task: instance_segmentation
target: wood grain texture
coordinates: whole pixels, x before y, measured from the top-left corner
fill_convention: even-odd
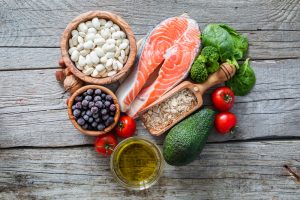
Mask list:
[[[0,91],[0,122],[1,126],[0,143],[0,147],[27,146],[62,146],[86,144],[91,144],[93,139],[80,135],[73,127],[67,116],[67,112],[65,100],[67,95],[55,79],[54,74],[55,69],[48,69],[46,70],[36,70],[4,71],[0,73],[0,82],[1,86]],[[236,102],[232,111],[237,114],[239,127],[233,135],[223,136],[213,133],[210,136],[209,141],[216,141],[239,140],[270,137],[299,137],[300,123],[300,81],[299,77],[300,71],[300,64],[299,60],[284,60],[277,61],[251,62],[257,77],[256,86],[248,96],[236,98]],[[138,135],[144,136],[148,138],[153,138],[138,121]],[[211,105],[209,94],[213,91],[211,88],[204,97],[204,105]],[[162,143],[163,136],[156,138],[158,143]],[[109,86],[115,91],[117,84]]]
[[[102,157],[96,153],[92,147],[61,148],[23,149],[14,149],[0,150],[0,199],[121,199],[188,199],[216,199],[221,200],[234,199],[284,199],[295,200],[300,198],[300,187],[283,167],[287,163],[296,173],[300,173],[300,141],[277,141],[253,142],[218,144],[207,144],[202,153],[195,162],[183,167],[176,167],[167,165],[159,182],[147,191],[137,192],[131,192],[119,186],[112,178],[109,166],[109,159]]]

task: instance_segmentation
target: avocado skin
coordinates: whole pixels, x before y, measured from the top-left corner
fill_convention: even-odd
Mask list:
[[[176,125],[171,129],[165,139],[163,146],[163,155],[167,163],[171,165],[178,166],[186,165],[196,159],[201,152],[204,147],[208,137],[208,135],[213,127],[214,123],[215,111],[208,108],[204,108],[197,112]]]

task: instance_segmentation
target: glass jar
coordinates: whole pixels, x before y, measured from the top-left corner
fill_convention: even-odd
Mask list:
[[[111,155],[110,166],[113,175],[116,181],[123,186],[128,189],[135,190],[143,190],[148,188],[155,184],[158,180],[162,174],[164,165],[164,160],[161,152],[157,145],[148,140],[142,138],[136,137],[131,137],[124,140],[118,144],[114,150],[113,154]]]

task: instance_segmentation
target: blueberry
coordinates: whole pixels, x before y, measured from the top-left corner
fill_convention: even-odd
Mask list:
[[[85,124],[81,127],[84,129],[88,129],[88,124]]]
[[[98,125],[97,128],[99,131],[103,131],[105,128],[104,123],[103,125],[102,123]]]
[[[87,112],[86,110],[86,115],[90,116],[88,117],[92,116],[92,113],[89,109]]]
[[[101,93],[102,93],[100,89],[96,89],[94,94],[97,95],[101,95]]]
[[[95,120],[91,117],[89,117],[88,120],[89,123],[91,123]]]
[[[76,102],[81,102],[83,100],[82,96],[76,96],[75,99]]]
[[[104,104],[108,109],[111,104],[111,102],[107,101],[106,100]]]
[[[94,107],[95,103],[93,102],[89,102],[88,108],[89,107],[90,108]]]
[[[84,115],[83,118],[86,122],[87,121],[89,120],[89,116],[88,115]]]
[[[76,109],[76,105],[73,105],[72,108],[72,110],[75,110]]]
[[[82,106],[86,107],[87,105],[88,107],[89,102],[87,100],[83,100],[82,102]]]
[[[85,124],[85,120],[83,118],[79,118],[77,121],[77,123],[81,126]]]
[[[82,109],[82,103],[81,102],[77,102],[75,105],[77,109]]]
[[[99,114],[98,113],[94,113],[92,116],[94,117],[92,118],[98,118],[99,116]]]
[[[116,106],[113,104],[111,104],[109,108],[109,110],[114,112],[115,110],[116,112]]]
[[[101,108],[103,107],[103,103],[101,101],[97,101],[95,104],[96,107]]]
[[[98,124],[97,122],[94,122],[90,125],[94,128],[96,128]]]
[[[97,118],[95,118],[95,122],[99,123],[101,120],[99,117]]]
[[[106,94],[102,93],[101,96],[102,99],[105,99],[106,98]]]
[[[82,118],[86,113],[86,111],[82,111],[81,114]]]
[[[110,101],[114,100],[113,99],[111,95],[106,95],[106,100]]]
[[[102,118],[103,121],[106,121],[109,117],[109,115],[103,115]]]
[[[105,109],[101,109],[101,113],[102,115],[106,115],[107,113],[107,109],[103,108]]]
[[[112,123],[108,118],[105,122],[105,126],[107,127],[111,125]]]
[[[101,97],[99,96],[94,96],[93,101],[94,99],[94,102],[100,101],[101,99]]]
[[[75,109],[73,112],[73,114],[75,117],[79,117],[81,113],[81,112],[79,109]]]
[[[90,101],[93,99],[92,96],[88,95],[85,97],[85,100]]]
[[[85,92],[81,95],[86,96],[87,96],[87,92]]]
[[[97,113],[99,111],[98,107],[95,107],[95,106],[91,108],[91,112],[93,113]]]
[[[93,95],[94,91],[93,89],[89,89],[86,91],[88,95]]]

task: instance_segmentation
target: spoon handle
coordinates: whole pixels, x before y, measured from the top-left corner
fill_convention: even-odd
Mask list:
[[[236,70],[237,69],[233,66],[227,63],[224,63],[220,65],[220,69],[209,76],[207,80],[203,83],[199,84],[195,84],[199,89],[196,93],[203,95],[206,90],[211,87],[217,84],[224,82],[228,80],[235,74]]]

